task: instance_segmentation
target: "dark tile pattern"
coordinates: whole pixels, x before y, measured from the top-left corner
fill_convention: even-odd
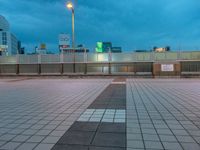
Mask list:
[[[64,149],[75,150],[73,149],[82,150],[88,149],[91,150],[96,150],[100,149],[111,150],[125,150],[126,148],[126,127],[124,123],[91,123],[75,122],[72,126],[62,137],[56,144],[53,148],[52,150],[60,150]]]
[[[126,82],[126,78],[122,77],[117,77],[119,78],[116,78],[112,81],[115,82]]]
[[[126,107],[126,85],[124,84],[111,84],[103,91],[101,95],[98,96],[94,102],[90,105],[88,109],[125,109]]]
[[[92,122],[75,122],[56,144],[52,149],[53,150],[108,150],[126,150],[126,124],[124,123],[114,123]],[[124,84],[111,84],[105,89],[89,107],[88,109],[125,109],[126,107],[126,85]],[[120,82],[122,82],[121,79]]]

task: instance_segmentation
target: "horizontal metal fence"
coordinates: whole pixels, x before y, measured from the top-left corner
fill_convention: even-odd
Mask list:
[[[0,75],[15,74],[19,75],[28,74],[42,75],[57,74],[61,75],[66,74],[75,74],[112,75],[116,74],[143,76],[192,76],[200,76],[200,52],[167,52],[163,53],[148,52],[144,53],[79,53],[59,54],[37,55],[26,55],[4,56],[0,56]],[[161,68],[161,64],[174,64],[174,71],[170,72],[162,71]]]
[[[58,63],[75,63],[73,62],[80,63],[101,63],[112,62],[110,63],[119,62],[145,62],[166,61],[172,61],[183,60],[181,61],[188,60],[200,60],[200,51],[196,51],[194,52],[169,52],[161,53],[149,52],[143,53],[139,52],[135,53],[79,53],[59,54],[35,55],[25,55],[5,56],[0,56],[0,64],[39,64]]]

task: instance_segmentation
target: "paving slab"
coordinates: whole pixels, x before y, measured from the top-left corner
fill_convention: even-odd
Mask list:
[[[149,149],[184,150],[191,149],[200,150],[200,79],[122,79],[47,79],[28,79],[24,78],[19,80],[12,79],[0,80],[0,149],[49,150],[67,149],[74,150],[80,149],[99,150],[151,150]]]
[[[19,149],[26,149],[24,150],[33,149],[51,149],[70,127],[80,116],[85,110],[97,97],[112,81],[112,79],[28,79],[14,79],[0,80],[0,123],[0,149],[4,148]]]
[[[198,123],[200,120],[200,80],[198,79],[128,79],[127,82],[127,146],[127,150],[130,149],[140,148],[145,149],[185,149],[200,149],[198,134],[200,130]],[[144,147],[139,147],[139,144],[137,144],[136,140],[141,140],[140,143],[144,142]],[[131,117],[131,115],[135,115],[135,117]]]

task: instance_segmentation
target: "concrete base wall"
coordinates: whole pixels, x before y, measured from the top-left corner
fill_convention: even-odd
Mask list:
[[[17,72],[17,65],[15,64],[1,64],[0,67],[0,74],[16,74]]]
[[[41,64],[41,74],[61,74],[61,65],[59,64]]]
[[[38,74],[39,72],[39,65],[37,64],[20,64],[19,67],[19,74]]]
[[[104,63],[100,64],[87,64],[87,74],[109,74],[109,64],[105,64]]]

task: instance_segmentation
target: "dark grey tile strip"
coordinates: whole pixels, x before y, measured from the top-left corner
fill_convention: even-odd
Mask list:
[[[90,105],[88,109],[125,109],[126,107],[126,85],[124,84],[111,84],[103,91],[101,95],[99,95],[95,101]]]
[[[82,149],[93,150],[103,148],[101,149],[125,150],[126,146],[126,127],[125,123],[101,123],[81,122],[75,122],[72,126],[62,137],[52,149],[53,150],[67,149],[72,150],[77,148]]]
[[[126,124],[124,123],[112,123],[92,122],[75,122],[70,128],[53,147],[52,150],[126,150]],[[88,108],[89,109],[126,109],[126,85],[122,84],[111,84],[106,88]]]

